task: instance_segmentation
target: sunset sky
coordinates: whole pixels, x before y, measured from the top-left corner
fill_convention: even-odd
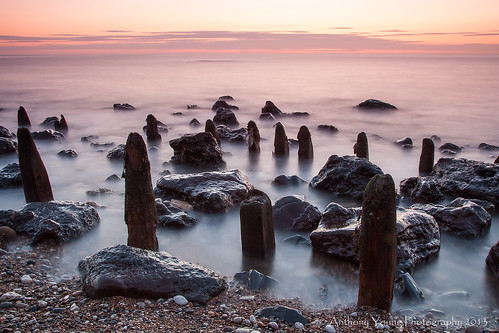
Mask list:
[[[183,0],[179,1],[163,0],[105,0],[101,1],[61,0],[0,0],[0,55],[25,54],[94,53],[225,52],[245,53],[267,52],[322,53],[426,53],[499,55],[499,0],[385,0],[381,1],[367,0],[310,0],[306,1],[280,0]]]

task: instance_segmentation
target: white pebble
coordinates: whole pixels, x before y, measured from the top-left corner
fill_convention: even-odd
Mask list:
[[[47,302],[43,300],[39,300],[38,303],[38,307],[43,308],[47,307],[48,305],[48,303]]]
[[[294,327],[295,328],[301,330],[303,330],[305,328],[303,324],[300,322],[295,322]]]
[[[79,308],[76,304],[72,304],[70,308],[70,311],[73,312],[78,311],[79,309]]]
[[[249,319],[252,324],[256,324],[257,322],[257,320],[255,316],[254,315],[250,315]]]
[[[177,295],[176,297],[175,295],[173,299],[176,304],[181,306],[186,305],[188,304],[188,300],[183,296],[181,295]]]
[[[334,326],[328,324],[325,328],[326,332],[331,333],[336,333],[336,328],[335,330]]]
[[[31,284],[33,283],[33,279],[28,275],[23,275],[21,278],[21,283],[25,284],[28,285],[26,284]]]
[[[10,302],[20,300],[24,299],[23,298],[23,296],[15,292],[5,292],[0,298],[0,303],[5,302]]]
[[[255,296],[243,296],[239,298],[241,299],[240,300],[246,301],[250,301],[255,300]]]
[[[381,330],[385,328],[383,324],[378,322],[378,323],[375,324],[375,329],[380,330]]]
[[[237,333],[251,333],[252,330],[247,328],[238,328],[234,331]]]

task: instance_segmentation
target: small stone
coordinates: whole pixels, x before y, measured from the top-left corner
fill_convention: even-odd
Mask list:
[[[73,312],[78,311],[79,309],[79,308],[76,304],[72,304],[70,308],[70,311]]]
[[[241,299],[239,300],[247,301],[251,301],[255,300],[255,296],[243,296],[239,298]]]
[[[378,323],[375,324],[375,329],[380,330],[384,329],[384,325],[383,324],[378,322]]]
[[[252,324],[256,324],[257,322],[257,320],[255,316],[254,315],[250,315],[249,319]]]
[[[326,324],[325,330],[326,332],[331,333],[336,333],[336,328],[335,330],[334,326],[328,324],[327,326]]]
[[[145,308],[145,303],[143,302],[138,302],[136,303],[137,307],[141,308]]]
[[[272,329],[276,331],[279,330],[279,326],[276,322],[272,321],[270,322],[269,322],[268,326]]]
[[[244,320],[244,318],[242,317],[236,317],[232,319],[232,321],[234,324],[238,324],[238,325],[242,323]]]
[[[43,308],[47,307],[48,303],[47,302],[43,300],[39,300],[38,302],[38,306],[41,308]]]
[[[61,278],[60,283],[65,283],[70,282],[72,281],[72,277],[70,275],[66,274],[64,274]]]
[[[67,309],[65,308],[59,307],[55,307],[52,309],[52,313],[60,313],[64,311],[65,310]]]
[[[182,295],[178,295],[173,298],[174,302],[178,305],[183,306],[188,304],[188,300],[183,296]]]
[[[21,283],[25,285],[28,285],[33,283],[33,279],[28,275],[23,275],[21,278]]]
[[[298,322],[297,321],[294,325],[294,328],[301,330],[305,329],[305,327],[302,323]]]
[[[23,298],[24,297],[16,292],[5,292],[0,298],[0,303],[7,302],[22,300]]]

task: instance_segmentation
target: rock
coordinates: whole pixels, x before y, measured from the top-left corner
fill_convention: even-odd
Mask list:
[[[179,259],[165,252],[150,251],[122,245],[118,245],[101,250],[92,256],[84,258],[78,265],[83,289],[90,298],[99,298],[118,295],[137,298],[167,299],[182,294],[187,300],[204,304],[212,297],[217,295],[226,289],[226,283],[224,279],[212,271]]]
[[[17,187],[22,186],[22,180],[21,175],[20,168],[19,164],[15,163],[10,163],[0,170],[0,188],[4,188]]]
[[[299,231],[311,231],[317,228],[322,214],[316,207],[296,196],[286,196],[276,201],[273,207],[273,213],[275,229]]]
[[[300,311],[288,307],[282,306],[275,306],[273,307],[269,307],[260,309],[255,312],[255,316],[259,317],[272,318],[279,319],[289,324],[293,324],[297,322],[301,323],[305,325],[308,323],[308,320],[304,317]]]
[[[425,301],[423,293],[412,277],[407,271],[396,278],[396,285],[395,289],[398,293],[398,294],[408,298],[416,301],[421,302]]]
[[[31,127],[31,123],[28,115],[24,107],[22,106],[20,106],[18,110],[17,119],[18,117],[18,126],[21,127]]]
[[[432,199],[441,199],[443,194],[452,198],[461,197],[465,198],[487,200],[495,205],[499,205],[499,165],[466,159],[440,158],[434,167],[432,174],[426,177],[419,177],[415,179],[405,179],[401,182],[400,187],[401,194],[410,196],[414,200],[421,202],[433,202],[437,201]],[[423,187],[427,189],[432,188],[431,192],[435,194],[441,193],[440,198],[435,195],[427,195],[429,191],[420,191],[416,190]]]
[[[400,273],[411,271],[417,265],[429,261],[437,255],[440,249],[440,233],[438,225],[433,217],[423,212],[409,209],[397,208],[397,236],[398,240],[397,253],[398,262],[397,269]],[[310,237],[314,250],[358,263],[358,246],[359,220],[361,212],[361,208],[345,208],[335,203],[331,203],[326,208],[317,229],[312,232]]]
[[[198,105],[196,104],[190,104],[185,107],[188,109],[197,109],[198,107]]]
[[[246,128],[242,128],[236,129],[233,130],[228,127],[225,125],[218,125],[217,127],[217,131],[220,137],[220,139],[225,140],[231,142],[237,142],[244,143],[248,132],[247,132]]]
[[[285,157],[289,155],[289,143],[283,126],[279,121],[276,125],[275,129],[274,146],[274,155],[277,156],[281,156]]]
[[[291,113],[287,113],[283,114],[286,116],[297,117],[302,117],[311,115],[307,112],[293,112]]]
[[[157,197],[156,202],[156,206],[158,218],[158,222],[160,226],[167,227],[176,228],[180,228],[191,227],[199,221],[197,219],[191,216],[183,210],[175,206],[168,200],[163,200]]]
[[[249,272],[236,273],[234,276],[234,280],[245,285],[248,289],[252,291],[257,290],[264,290],[269,289],[273,287],[278,284],[278,281],[273,278],[262,273],[252,268]]]
[[[27,234],[33,243],[38,243],[48,239],[53,239],[59,244],[78,237],[98,225],[100,221],[98,213],[94,208],[87,204],[69,201],[48,201],[46,202],[32,202],[27,204],[18,212],[10,210],[6,211],[0,211],[0,224],[8,226],[13,229],[19,234]]]
[[[5,238],[8,239],[15,239],[17,235],[15,231],[11,228],[6,226],[0,226],[0,236]]]
[[[275,117],[270,113],[261,113],[259,117],[259,119],[264,120],[274,121],[275,119]]]
[[[0,303],[9,302],[21,301],[25,298],[24,297],[16,292],[12,292],[7,292],[3,294],[2,295],[0,298]]]
[[[31,132],[33,139],[38,140],[47,140],[58,141],[64,138],[64,135],[60,132],[51,129],[40,131]]]
[[[251,121],[248,122],[246,139],[248,146],[248,151],[251,153],[260,153],[260,139],[261,141],[259,130],[255,122],[251,120]]]
[[[11,132],[6,128],[2,126],[0,126],[0,137],[3,138],[11,138],[15,137],[14,133]]]
[[[218,145],[221,146],[221,140],[220,135],[218,132],[217,128],[214,123],[211,119],[207,119],[205,123],[205,132],[211,133],[215,139]]]
[[[80,141],[83,142],[93,142],[99,138],[99,136],[94,135],[91,135],[87,136],[81,137]],[[114,146],[114,143],[113,144]]]
[[[495,277],[499,279],[499,240],[495,245],[491,247],[486,258],[486,264],[491,271],[494,275]]]
[[[58,130],[58,127],[60,127],[59,118],[55,116],[52,116],[48,117],[40,124],[41,126],[48,127]]]
[[[245,198],[241,203],[240,208],[240,225],[242,252],[244,256],[264,258],[275,251],[275,246],[274,225],[272,204],[270,198],[263,192],[256,189],[250,189]]]
[[[189,123],[190,126],[195,126],[193,127],[201,126],[201,123],[195,118],[193,118]]]
[[[115,174],[112,175],[106,178],[106,181],[109,182],[114,182],[122,180],[120,179],[122,178]]]
[[[0,155],[6,154],[13,153],[17,152],[17,143],[13,141],[9,138],[0,137]]]
[[[239,123],[233,111],[232,112],[229,108],[225,108],[221,107],[217,109],[216,110],[216,114],[213,119],[213,122],[218,125],[222,124],[225,125],[231,126],[235,126],[239,125]]]
[[[303,179],[296,175],[289,176],[283,175],[279,175],[272,181],[272,185],[281,186],[296,186],[304,184],[308,183]]]
[[[439,225],[441,230],[454,234],[461,237],[470,238],[474,238],[482,235],[490,228],[491,220],[491,216],[484,208],[469,200],[463,200],[462,198],[458,198],[450,203],[446,206],[431,204],[416,204],[409,207],[412,209],[424,211],[435,218]]]
[[[453,153],[457,153],[461,152],[463,148],[455,144],[451,143],[445,143],[439,147],[439,151],[442,152],[447,150],[453,152]]]
[[[339,131],[336,127],[332,125],[328,125],[322,124],[323,125],[318,125],[317,128],[318,130],[325,131],[333,133],[337,133]]]
[[[398,110],[395,106],[385,102],[375,99],[369,99],[363,102],[362,102],[356,106],[356,107],[360,109],[373,110]]]
[[[313,159],[314,156],[312,140],[311,141],[311,136],[310,132],[306,126],[301,126],[300,128],[297,136],[299,148],[298,149],[298,159],[301,160],[308,160]]]
[[[187,305],[189,301],[183,296],[181,295],[177,295],[173,297],[173,300],[177,305],[182,306]]]
[[[61,115],[61,117],[59,121],[59,127],[55,129],[63,133],[67,133],[69,129],[67,122],[64,116],[65,115]]]
[[[158,122],[155,116],[151,114],[149,114],[146,119],[146,124],[147,122],[146,129],[146,133],[147,141],[150,142],[154,142],[161,141],[161,135],[159,134],[158,127]]]
[[[118,103],[113,104],[113,110],[130,111],[135,110],[135,107],[127,103],[122,104]]]
[[[86,191],[86,195],[89,196],[95,196],[108,194],[112,194],[114,192],[110,189],[108,188],[104,188],[102,187],[96,190],[90,190]]]
[[[69,149],[65,149],[67,150],[63,150],[59,152],[58,151],[58,156],[69,158],[74,158],[78,156],[78,153],[76,151]]]
[[[374,175],[383,173],[383,171],[377,166],[365,159],[351,156],[346,156],[340,157],[336,155],[332,155],[320,171],[318,175],[311,180],[309,185],[315,188],[324,189],[330,191],[339,196],[351,197],[355,199],[362,199],[366,185]]]
[[[113,142],[100,142],[92,141],[90,144],[90,146],[97,148],[114,147],[115,145],[115,143]],[[124,145],[123,146],[124,148]]]
[[[499,156],[495,159],[494,164],[499,164]]]
[[[171,159],[171,162],[177,164],[186,164],[198,167],[213,167],[217,168],[225,166],[225,162],[222,157],[222,153],[219,146],[211,133],[205,132],[194,134],[189,134],[185,135],[180,138],[172,140],[169,142],[174,151],[174,155]]]
[[[29,275],[23,275],[20,280],[23,285],[28,285],[33,284],[34,281],[33,280]]]
[[[434,163],[434,149],[435,151],[434,142],[429,138],[424,138],[422,144],[422,149],[419,162],[419,168],[418,168],[420,176],[424,176],[428,175],[432,172]]]
[[[226,101],[230,100],[231,101],[235,99],[232,96],[228,95],[223,95],[225,96],[221,96],[217,99],[222,100],[226,100]]]
[[[191,174],[175,174],[164,176],[157,181],[155,192],[156,197],[164,199],[176,199],[186,201],[191,204],[197,209],[209,212],[223,212],[229,210],[235,205],[244,200],[249,190],[254,188],[247,176],[236,169],[224,171],[207,172]]]
[[[478,149],[484,150],[491,151],[499,150],[499,146],[492,145],[485,143],[480,143],[478,147]]]
[[[276,106],[272,101],[266,101],[265,105],[264,106],[261,110],[261,112],[262,114],[269,113],[274,116],[278,116],[283,115],[283,112],[279,109]]]
[[[356,143],[355,144],[353,148],[354,148],[354,153],[356,157],[363,158],[369,160],[369,156],[368,143],[367,136],[365,132],[362,132],[358,134]]]
[[[125,151],[125,144],[120,144],[114,148],[111,151],[110,150],[106,156],[109,160],[123,160],[123,158]]]
[[[405,149],[408,148],[412,148],[413,146],[413,142],[411,138],[407,137],[400,139],[394,142],[394,144],[401,146]]]
[[[230,109],[238,110],[239,109],[237,106],[228,104],[226,101],[227,100],[219,99],[213,104],[212,109],[213,111],[217,111],[219,108]]]

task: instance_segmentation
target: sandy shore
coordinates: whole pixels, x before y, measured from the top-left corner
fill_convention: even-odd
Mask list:
[[[474,326],[469,323],[459,322],[450,323],[430,316],[425,317],[396,315],[370,308],[345,307],[317,310],[304,304],[298,299],[277,299],[270,292],[251,291],[241,285],[233,285],[225,292],[209,301],[206,305],[193,304],[179,305],[172,300],[155,300],[114,297],[99,299],[88,299],[81,289],[79,276],[69,276],[58,269],[60,259],[57,248],[43,247],[32,249],[25,246],[12,248],[0,254],[0,293],[2,299],[0,303],[0,332],[275,332],[469,332],[498,332],[496,324],[491,321]],[[255,312],[259,309],[278,305],[289,307],[300,311],[307,320],[307,324],[288,323],[275,319],[255,316]]]

